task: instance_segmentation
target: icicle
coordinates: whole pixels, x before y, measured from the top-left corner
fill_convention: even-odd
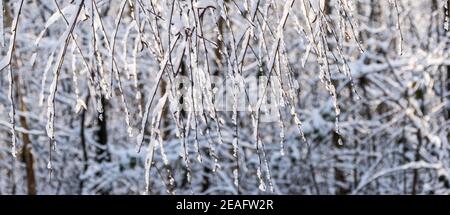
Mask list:
[[[169,175],[169,184],[172,186],[174,186],[175,182],[175,180],[171,175],[170,173]]]
[[[398,50],[397,50],[399,55],[403,55],[403,34],[401,28],[400,18],[400,14],[397,0],[390,0],[390,3],[394,5],[396,11],[397,17],[397,28],[399,33],[398,42]]]
[[[77,68],[76,63],[76,54],[75,56],[76,43],[73,43],[71,48],[72,58],[72,67],[73,83],[75,88],[76,102],[75,109],[75,113],[80,113],[83,109],[86,110],[87,108],[87,106],[84,101],[80,98],[80,94],[78,84],[78,80],[76,68]]]
[[[190,171],[191,173],[190,168],[188,165],[187,168],[189,168],[189,169],[186,174],[187,180],[189,184],[191,181],[191,176]]]
[[[239,179],[238,175],[239,176],[238,170],[237,168],[233,170],[234,184],[236,187],[239,187]]]
[[[79,113],[83,110],[87,110],[87,106],[83,100],[79,98],[76,100],[75,113]]]
[[[266,168],[267,173],[266,177],[269,183],[269,188],[270,192],[274,193],[272,192],[274,192],[274,188],[271,175],[268,163],[267,158],[265,158],[264,161]]]
[[[152,139],[150,142],[147,152],[146,160],[145,165],[145,179],[146,183],[145,194],[149,194],[150,192],[150,174],[152,162],[153,162],[154,148],[156,140]]]
[[[293,116],[294,122],[297,126],[297,128],[299,131],[301,135],[303,141],[306,141],[306,138],[304,132],[302,128],[302,123],[298,117],[296,112],[294,106],[292,106],[290,111],[292,118]]]
[[[212,171],[215,173],[221,168],[221,167],[219,163],[217,158],[214,158],[214,166]]]
[[[3,18],[4,10],[3,5],[3,1],[0,1],[0,47],[4,47],[5,45],[5,38],[4,27],[3,22],[4,24]]]
[[[162,136],[160,131],[155,129],[155,133],[159,134],[158,135],[159,151],[161,153],[161,157],[165,166],[169,165],[169,159],[167,157],[166,151],[164,149],[163,141]],[[156,123],[159,124],[159,123],[161,119],[161,115],[159,115]]]
[[[266,190],[266,186],[262,176],[261,169],[259,166],[257,169],[257,176],[259,181],[259,185],[258,187],[260,191],[265,192]]]
[[[140,33],[138,28],[138,36],[136,37],[135,44],[133,52],[133,58],[131,72],[132,78],[133,76],[134,87],[136,91],[136,93],[135,98],[138,104],[138,113],[139,117],[142,117],[143,115],[143,111],[142,106],[140,101],[142,97],[141,94],[141,92],[139,90],[138,78],[137,69],[137,62],[138,48],[141,41],[137,38],[140,38]]]
[[[202,157],[200,153],[200,149],[198,140],[195,140],[195,149],[197,152],[197,154],[196,158],[199,163],[202,163],[203,161]]]
[[[46,129],[48,137],[54,140],[54,120],[55,112],[54,100],[56,92],[58,76],[56,73],[54,77],[50,87],[50,93],[49,97],[47,101],[47,115],[48,119],[46,127]]]
[[[237,158],[238,154],[238,141],[237,137],[234,137],[233,140],[232,144],[233,146],[233,157],[236,158]]]
[[[96,101],[96,105],[97,103],[96,108],[98,114],[99,112],[98,119],[101,121],[103,121],[103,110],[104,112],[103,105],[101,99],[102,98],[97,98]]]
[[[262,140],[258,140],[260,146],[261,146],[264,166],[267,173],[266,176],[267,181],[269,182],[269,186],[270,192],[272,192],[273,194],[274,191],[272,179],[271,173],[269,165],[265,151],[264,146],[261,141]],[[259,168],[261,168],[260,166]]]
[[[50,170],[52,169],[52,163],[53,162],[49,161],[47,163],[47,169]]]
[[[447,0],[447,1],[445,4],[444,2],[445,13],[446,11],[445,15],[444,28],[448,33],[450,30],[450,7],[449,9],[450,4],[450,0]]]
[[[9,71],[8,75],[9,79],[9,85],[8,96],[10,104],[10,110],[9,114],[11,126],[11,132],[12,148],[11,152],[14,158],[16,157],[16,144],[15,119],[15,107],[14,102],[13,89],[14,81],[13,72],[11,66],[9,66]]]
[[[119,90],[120,94],[121,101],[124,108],[125,116],[125,121],[127,128],[127,132],[129,137],[133,137],[133,129],[130,122],[130,114],[128,108],[128,107],[123,90],[119,72],[117,71],[116,70],[115,74],[118,85]]]
[[[161,156],[164,164],[165,165],[169,165],[169,161],[166,154],[163,146],[163,141],[162,143],[160,139],[160,145],[159,143]]]
[[[280,152],[283,157],[285,154],[285,146],[284,148],[285,135],[284,126],[281,120],[280,121],[279,123],[281,123],[280,126],[280,135],[279,133],[280,141]]]
[[[238,116],[237,108],[238,102],[238,89],[237,77],[234,77],[233,80],[233,108],[232,121],[235,127],[235,133],[233,139],[232,146],[233,144],[233,157],[237,159],[238,157],[238,124],[237,120]],[[237,74],[235,74],[235,76],[240,76]]]
[[[335,121],[335,131],[338,136],[338,145],[342,146],[343,144],[341,137],[339,124],[339,120],[338,116],[336,116]]]
[[[131,77],[129,66],[128,53],[128,44],[127,46],[129,36],[133,28],[137,28],[136,23],[133,19],[133,21],[127,27],[123,36],[122,42],[123,52],[121,56],[122,56],[124,64],[124,69],[127,79],[130,79]]]
[[[49,57],[47,61],[47,63],[42,76],[41,86],[41,90],[39,100],[39,106],[42,106],[44,102],[45,98],[45,88],[47,77],[47,75],[52,65],[54,56],[53,57],[53,52]]]

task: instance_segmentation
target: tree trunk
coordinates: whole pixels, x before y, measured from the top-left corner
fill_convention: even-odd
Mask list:
[[[82,174],[86,173],[86,172],[88,168],[88,158],[86,141],[85,134],[85,125],[86,111],[88,111],[84,109],[81,114],[80,127],[80,141],[82,149],[83,157],[83,169]],[[81,179],[79,185],[80,194],[83,194],[84,181],[85,180]],[[90,97],[90,95],[88,91],[88,95],[86,98],[85,103],[88,104]]]
[[[106,100],[104,96],[101,97],[101,101],[103,108],[103,119],[99,121],[99,130],[96,132],[97,142],[101,147],[97,147],[96,150],[96,155],[95,160],[99,163],[105,162],[109,162],[111,160],[109,151],[107,148],[108,139],[107,124],[107,104]]]
[[[27,180],[27,191],[28,195],[37,195],[36,187],[36,183],[34,167],[34,161],[32,151],[32,143],[28,133],[23,132],[22,135],[23,146],[22,147],[22,159],[25,164]],[[21,112],[25,113],[27,110],[23,98],[18,78],[20,76],[16,76],[16,86],[18,94],[19,100],[19,108]],[[21,125],[25,130],[30,130],[25,116],[22,115],[18,118]]]

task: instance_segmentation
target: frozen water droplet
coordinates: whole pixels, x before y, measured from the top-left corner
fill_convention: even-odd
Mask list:
[[[260,191],[265,192],[266,190],[266,186],[264,182],[263,182],[261,183],[260,183],[259,187],[258,187]]]

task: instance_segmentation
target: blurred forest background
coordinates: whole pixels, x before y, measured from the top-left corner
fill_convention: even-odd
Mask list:
[[[450,44],[448,0],[166,0],[0,0],[0,194],[450,194]],[[223,108],[215,104],[224,102]]]

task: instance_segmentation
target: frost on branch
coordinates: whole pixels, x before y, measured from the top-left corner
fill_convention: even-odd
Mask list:
[[[354,1],[348,0],[228,1],[192,0],[149,1],[133,0],[108,1],[90,0],[65,1],[57,0],[25,1],[0,1],[0,137],[3,141],[0,145],[0,194],[11,193],[14,185],[17,194],[30,193],[33,185],[38,194],[335,194],[448,194],[450,189],[448,141],[449,107],[449,72],[448,1],[426,0]],[[18,168],[13,170],[8,160],[9,152],[22,158],[29,152],[32,159],[18,159]],[[17,174],[14,183],[7,176],[12,171]],[[35,176],[35,183],[29,174],[32,170]]]

